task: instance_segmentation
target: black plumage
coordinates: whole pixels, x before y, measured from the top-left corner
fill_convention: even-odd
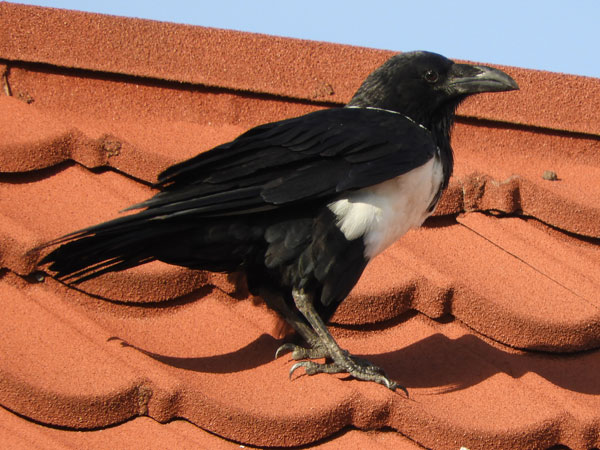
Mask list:
[[[307,373],[344,371],[360,379],[375,381],[394,389],[397,385],[378,368],[341,350],[324,325],[358,280],[370,259],[401,232],[392,230],[406,216],[407,226],[418,226],[433,210],[452,172],[453,160],[449,137],[457,105],[469,94],[517,89],[515,81],[497,69],[455,63],[434,53],[414,52],[394,56],[367,78],[347,107],[321,110],[303,116],[258,126],[227,143],[166,169],[158,178],[159,194],[130,208],[144,210],[73,233],[50,244],[63,244],[42,260],[59,278],[75,282],[156,260],[197,269],[216,271],[245,271],[251,292],[263,296],[268,305],[283,315],[305,340],[308,347],[285,345],[279,350],[291,350],[294,359],[328,358],[326,365],[304,360],[291,368],[304,367]],[[406,198],[407,211],[394,210]]]

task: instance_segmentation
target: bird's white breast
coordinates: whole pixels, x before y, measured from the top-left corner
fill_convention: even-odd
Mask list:
[[[344,197],[333,202],[328,205],[329,209],[337,216],[337,225],[348,240],[352,240],[362,236],[365,244],[365,257],[371,259],[397,240],[410,229],[419,227],[432,212],[428,210],[443,181],[443,171],[439,156],[436,156],[423,165],[395,178],[376,185],[347,193]]]

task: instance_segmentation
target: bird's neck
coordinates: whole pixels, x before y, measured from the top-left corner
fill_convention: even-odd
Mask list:
[[[432,117],[431,122],[424,125],[432,134],[434,140],[440,151],[440,155],[442,163],[444,176],[442,188],[444,189],[447,187],[453,171],[454,160],[450,137],[455,118],[455,111],[462,99],[460,99],[455,102],[447,104],[437,110]]]
[[[430,131],[436,144],[440,150],[440,154],[444,175],[442,187],[444,189],[448,186],[449,180],[453,171],[454,158],[450,140],[450,136],[454,122],[456,109],[465,97],[458,98],[451,102],[446,103],[438,108],[433,113],[423,114],[421,117],[416,111],[406,110],[397,106],[375,101],[369,102],[360,94],[360,90],[346,106],[348,108],[358,108],[377,109],[403,115],[407,118]]]

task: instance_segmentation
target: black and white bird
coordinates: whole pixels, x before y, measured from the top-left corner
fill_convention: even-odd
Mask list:
[[[395,390],[398,386],[379,368],[340,349],[325,324],[358,281],[368,262],[412,228],[419,227],[433,212],[452,174],[453,162],[450,134],[456,109],[462,100],[473,94],[519,89],[515,81],[503,71],[488,67],[455,63],[440,55],[427,52],[412,52],[395,55],[369,75],[346,106],[322,110],[294,118],[257,126],[233,140],[166,169],[158,177],[159,194],[130,208],[144,210],[78,231],[50,243],[62,244],[43,259],[61,280],[76,282],[157,260],[186,267],[212,271],[244,271],[250,292],[262,296],[269,307],[280,313],[302,338],[305,345],[283,344],[276,355],[289,351],[296,362],[289,373],[302,366],[307,373],[347,373],[358,379],[373,381]],[[325,364],[311,360],[326,357]]]

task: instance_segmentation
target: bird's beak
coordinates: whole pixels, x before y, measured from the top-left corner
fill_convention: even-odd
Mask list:
[[[451,68],[447,82],[448,87],[454,95],[467,95],[485,92],[497,92],[514,90],[518,90],[519,86],[509,75],[502,71],[491,67],[462,64],[454,64]]]

